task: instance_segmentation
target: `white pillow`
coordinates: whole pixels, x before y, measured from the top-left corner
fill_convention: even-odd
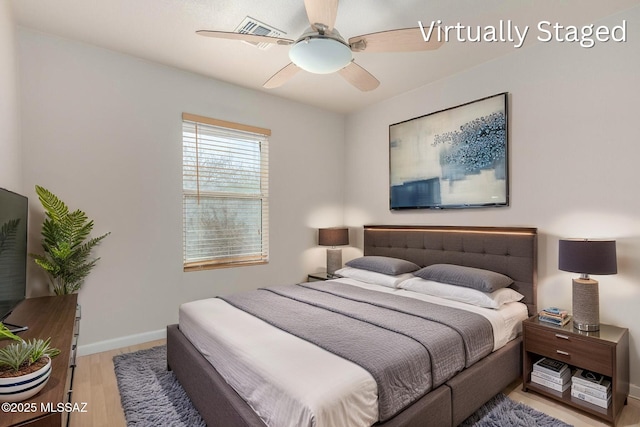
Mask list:
[[[399,284],[398,287],[403,289],[465,303],[487,308],[499,309],[503,304],[519,301],[525,297],[511,288],[502,288],[490,293],[480,291],[470,288],[431,281],[416,277],[412,279],[406,280]]]
[[[399,275],[388,275],[367,270],[350,267],[346,267],[336,271],[336,275],[357,280],[368,283],[394,288],[398,287],[399,284],[404,281],[415,277],[410,273],[406,273]]]

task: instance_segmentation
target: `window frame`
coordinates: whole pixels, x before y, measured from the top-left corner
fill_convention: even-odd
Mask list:
[[[262,128],[188,113],[182,113],[183,181],[182,189],[183,209],[182,219],[183,231],[183,272],[203,270],[267,264],[269,260],[269,194],[268,190],[269,172],[268,146],[271,129]],[[191,122],[196,125],[209,125],[227,130],[260,135],[255,139],[264,138],[260,146],[260,195],[249,195],[239,192],[219,192],[213,191],[209,192],[185,188],[185,169],[187,165],[184,158],[185,140],[185,122]],[[238,199],[243,198],[261,201],[261,249],[260,254],[250,255],[230,255],[223,258],[213,258],[194,261],[187,260],[186,252],[187,242],[187,226],[186,209],[187,199],[194,196],[213,199],[220,198]]]

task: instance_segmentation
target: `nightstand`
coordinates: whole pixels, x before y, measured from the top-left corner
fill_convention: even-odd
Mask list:
[[[572,321],[562,327],[539,321],[537,315],[523,321],[523,391],[531,390],[589,413],[615,425],[615,420],[625,404],[629,393],[629,336],[628,329],[600,323],[600,331],[584,332],[574,329]],[[571,396],[570,388],[563,392],[558,392],[537,384],[530,381],[533,364],[542,357],[547,357],[567,363],[573,370],[580,368],[598,373],[610,377],[612,398],[608,408],[604,409]]]
[[[329,280],[335,278],[335,277],[328,275],[325,270],[325,272],[319,272],[308,274],[308,282],[317,281],[322,281]]]

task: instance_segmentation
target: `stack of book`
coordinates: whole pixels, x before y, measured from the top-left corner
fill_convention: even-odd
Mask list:
[[[545,322],[553,324],[559,326],[563,326],[567,324],[571,319],[571,315],[565,310],[560,309],[555,307],[551,307],[545,309],[539,313],[539,320]]]
[[[606,409],[611,402],[611,381],[602,375],[589,371],[577,369],[572,378],[571,396]]]
[[[531,382],[544,386],[559,392],[563,392],[568,389],[571,384],[571,370],[567,364],[550,358],[543,358],[533,364],[533,369],[531,373]]]

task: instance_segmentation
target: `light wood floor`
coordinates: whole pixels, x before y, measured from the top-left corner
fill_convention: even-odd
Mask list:
[[[138,345],[100,353],[78,357],[74,379],[72,399],[74,403],[87,403],[86,413],[71,413],[70,427],[127,427],[122,408],[114,370],[113,357],[119,354],[127,353],[165,344],[166,340],[159,340]]]
[[[113,357],[118,354],[126,353],[165,344],[165,340],[159,340],[138,345],[86,356],[79,357],[74,379],[73,396],[73,402],[79,403],[87,402],[87,413],[72,413],[70,427],[127,427],[122,409],[114,371]],[[527,393],[521,390],[521,382],[517,381],[505,389],[504,393],[514,400],[519,401],[576,427],[598,427],[607,425],[591,417],[545,398],[532,392]],[[640,402],[634,399],[629,399],[629,404],[625,406],[617,422],[618,427],[640,426]]]

